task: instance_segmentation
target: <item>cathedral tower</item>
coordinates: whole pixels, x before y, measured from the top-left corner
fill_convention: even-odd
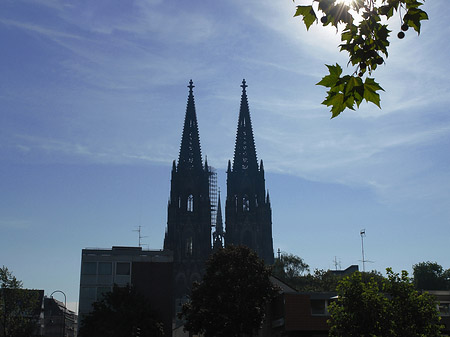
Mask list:
[[[233,163],[228,162],[227,177],[227,194],[225,210],[226,229],[225,236],[225,245],[245,245],[252,249],[268,264],[274,264],[271,211],[269,193],[266,194],[263,161],[258,164],[246,91],[247,86],[244,79],[241,86],[242,92]]]
[[[188,87],[189,92],[178,163],[173,162],[171,177],[171,188],[168,206],[168,217],[166,233],[164,241],[164,248],[173,251],[174,257],[175,298],[180,298],[188,293],[192,282],[201,280],[206,260],[211,252],[211,207],[209,193],[209,170],[207,162],[203,166],[193,91],[194,86],[191,79]]]

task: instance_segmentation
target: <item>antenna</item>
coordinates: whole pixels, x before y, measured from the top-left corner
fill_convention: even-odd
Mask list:
[[[141,227],[139,224],[138,229],[132,231],[134,232],[138,232],[138,246],[141,247],[142,247],[141,240],[143,238],[149,237],[147,236],[142,236],[141,233]]]
[[[341,268],[341,261],[336,259],[338,258],[335,255],[334,259],[333,263],[334,261],[335,270],[337,271],[339,267],[339,271]]]
[[[362,229],[360,232],[361,239],[362,251],[362,260],[363,268],[363,272],[365,272],[365,264],[366,260],[365,262],[364,247],[364,237],[366,236],[365,229]]]

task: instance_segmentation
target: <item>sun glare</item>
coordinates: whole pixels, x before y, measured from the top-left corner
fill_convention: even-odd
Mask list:
[[[337,0],[338,3],[342,3],[349,6],[353,0]]]

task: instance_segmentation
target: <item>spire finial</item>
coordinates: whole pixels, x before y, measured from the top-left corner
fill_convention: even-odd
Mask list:
[[[241,87],[242,87],[244,92],[246,89],[246,87],[248,87],[248,85],[246,85],[246,83],[245,79],[243,79]]]
[[[188,92],[192,93],[193,92],[193,88],[195,87],[193,84],[192,78],[189,82],[189,86],[187,87],[191,90]]]

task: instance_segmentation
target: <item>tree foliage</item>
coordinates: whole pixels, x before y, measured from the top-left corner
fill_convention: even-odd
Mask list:
[[[401,22],[401,31],[397,34],[398,38],[403,39],[407,30],[411,28],[420,35],[421,21],[429,19],[427,13],[420,8],[424,1],[412,0],[353,0],[349,3],[339,0],[312,0],[312,5],[298,5],[294,16],[301,16],[307,29],[320,18],[320,23],[324,26],[331,25],[340,30],[341,40],[340,51],[346,51],[349,56],[348,64],[353,67],[353,74],[341,76],[343,71],[340,65],[327,65],[329,73],[316,84],[329,88],[327,98],[321,103],[331,107],[332,118],[337,116],[347,108],[354,110],[356,105],[358,109],[363,100],[374,103],[381,109],[379,91],[383,89],[374,79],[370,77],[377,67],[383,64],[388,56],[389,37],[391,32],[388,28],[387,20],[398,14]]]
[[[296,255],[288,253],[283,252],[278,259],[277,257],[272,268],[272,273],[277,277],[283,281],[288,283],[298,277],[309,271],[309,265],[300,257]]]
[[[183,306],[180,317],[185,319],[185,330],[195,334],[201,333],[206,337],[213,336],[217,337],[252,336],[260,329],[265,315],[267,305],[276,293],[276,288],[269,279],[270,269],[264,265],[263,261],[257,257],[256,253],[247,247],[241,246],[229,246],[216,252],[206,262],[206,272],[201,282],[194,284],[189,302]]]
[[[316,269],[311,273],[309,270],[309,265],[299,256],[284,252],[276,259],[272,269],[272,274],[279,279],[297,290],[307,292],[311,291],[318,292],[332,292],[336,291],[339,282],[344,276],[336,273],[330,270]],[[367,272],[361,273],[363,280],[373,278],[378,284],[382,284],[383,276],[378,271]]]
[[[37,291],[22,289],[23,284],[9,271],[7,267],[3,266],[0,270],[0,337],[28,337],[32,335],[36,325],[36,317],[40,317],[36,311],[39,311],[38,300],[39,295]]]
[[[86,316],[83,320],[79,332],[80,337],[125,337],[129,336],[152,337],[163,336],[163,325],[156,317],[151,308],[151,304],[146,298],[142,296],[131,286],[119,287],[115,285],[112,291],[104,294],[101,300],[93,303],[93,311]]]
[[[401,275],[393,273],[391,269],[387,269],[387,276],[380,285],[374,278],[364,280],[361,273],[355,272],[349,277],[344,278],[338,285],[338,299],[328,307],[331,314],[330,323],[330,336],[339,337],[349,337],[358,336],[375,337],[379,336],[388,337],[406,336],[410,337],[433,336],[441,336],[441,330],[439,313],[436,306],[435,298],[427,293],[419,293],[414,286],[406,271],[402,271]]]
[[[450,290],[450,269],[444,270],[442,266],[435,262],[431,262],[422,262],[414,265],[413,268],[414,283],[417,289],[422,290]]]
[[[299,291],[335,291],[340,277],[335,275],[330,271],[315,269],[311,274],[309,271],[309,266],[301,257],[287,253],[283,253],[279,258],[275,259],[275,262],[272,268],[272,274],[279,279]]]

